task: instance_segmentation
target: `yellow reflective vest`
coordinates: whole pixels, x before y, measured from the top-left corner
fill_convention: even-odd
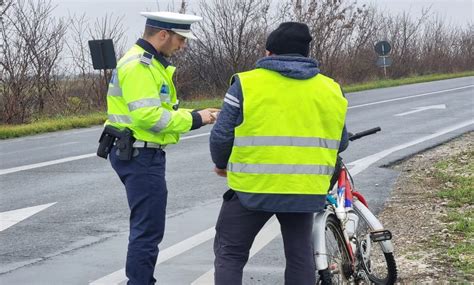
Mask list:
[[[131,129],[135,138],[139,140],[161,144],[173,144],[178,142],[180,134],[189,131],[192,125],[192,114],[187,110],[172,110],[177,101],[176,92],[172,79],[175,67],[171,66],[165,67],[149,53],[136,44],[120,59],[112,75],[108,90],[107,97],[108,119],[105,123],[121,129],[127,127]]]
[[[339,85],[331,79],[321,74],[308,79],[302,80],[285,77],[277,72],[265,69],[256,69],[238,74],[243,94],[243,122],[235,130],[234,143],[227,170],[228,184],[231,189],[242,192],[268,194],[303,194],[326,195],[335,165],[347,108],[347,101],[343,96]]]

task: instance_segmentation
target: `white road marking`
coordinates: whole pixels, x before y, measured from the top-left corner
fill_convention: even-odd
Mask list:
[[[42,167],[68,162],[77,160],[96,156],[96,153],[91,153],[93,154],[88,154],[70,157],[39,163],[22,166],[0,170],[0,175],[3,175],[17,172],[22,171],[29,170]]]
[[[255,239],[249,254],[249,259],[252,257],[262,249],[276,237],[280,234],[280,226],[278,220],[273,217],[262,230],[258,234]],[[198,279],[191,283],[191,285],[207,285],[214,284],[214,268],[201,275]]]
[[[103,126],[99,126],[97,127],[89,128],[81,130],[79,130],[68,133],[68,135],[73,134],[77,134],[91,132],[95,132],[101,130],[102,130]]]
[[[158,256],[157,265],[164,262],[214,238],[215,234],[214,226],[208,229],[161,251]],[[259,233],[256,238],[250,252],[250,258],[259,251],[267,244],[277,236],[279,235],[280,229],[278,221],[273,217]],[[90,283],[90,285],[115,285],[126,281],[125,269],[123,268]],[[196,285],[213,284],[213,270],[210,270],[193,283],[191,284]]]
[[[466,86],[455,88],[437,91],[420,94],[403,97],[385,100],[374,102],[358,105],[348,107],[348,109],[352,109],[357,108],[369,106],[379,104],[390,102],[403,100],[413,98],[427,96],[429,95],[442,93],[452,91],[470,88],[474,86],[474,85],[469,85],[467,86]]]
[[[428,110],[437,109],[446,109],[446,105],[445,104],[442,104],[438,105],[424,106],[420,107],[412,108],[413,110],[412,111],[408,111],[403,113],[400,113],[393,116],[403,116],[411,114]]]
[[[81,142],[68,142],[59,144],[43,146],[28,148],[15,151],[11,151],[6,153],[0,153],[0,156],[5,155],[11,155],[17,153],[22,153],[40,150],[42,149],[46,149],[63,146],[75,144],[79,144]]]
[[[96,153],[92,153],[88,154],[70,157],[49,161],[16,167],[5,169],[1,169],[0,171],[0,175],[3,175],[17,172],[22,171],[29,170],[42,167],[49,166],[62,163],[78,160],[92,157],[96,157]],[[181,140],[183,140],[200,137],[209,135],[211,133],[207,132],[209,133],[206,133],[194,135],[182,137]]]
[[[211,239],[215,236],[215,231],[214,226],[204,231],[189,238],[160,251],[157,262],[156,264],[160,264],[193,248]],[[121,269],[101,278],[90,283],[90,285],[108,285],[119,284],[127,280],[125,273],[125,269],[123,268]]]
[[[206,133],[199,134],[188,136],[183,137],[179,140],[184,140],[198,137],[202,137],[205,136],[210,135],[210,132],[208,132]]]
[[[407,143],[402,144],[369,156],[363,158],[355,161],[348,164],[348,166],[353,166],[350,168],[350,172],[353,176],[361,172],[369,167],[369,166],[383,158],[395,152],[412,146],[420,143],[440,136],[457,130],[468,126],[474,124],[474,120],[469,120],[440,130],[433,134],[426,136],[420,138]]]
[[[36,206],[19,209],[0,213],[0,232],[5,230],[10,227],[18,223],[39,212],[44,210],[49,207],[57,203],[55,202],[53,203],[45,204]]]

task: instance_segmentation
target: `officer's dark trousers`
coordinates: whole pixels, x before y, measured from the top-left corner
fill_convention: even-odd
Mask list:
[[[130,161],[119,161],[115,153],[115,148],[113,148],[110,157],[111,164],[125,186],[130,210],[130,231],[126,265],[126,274],[129,280],[128,285],[143,285],[154,284],[156,281],[153,276],[159,250],[157,245],[161,242],[164,233],[167,195],[167,191],[165,179],[165,152],[159,149],[147,148],[138,148],[139,154]]]
[[[252,211],[247,209],[242,206],[236,194],[234,194],[230,200],[224,200],[218,219],[216,227],[216,234],[214,242],[215,262],[215,285],[238,285],[242,284],[242,277],[243,269],[249,257],[249,251],[256,235],[270,218],[275,214],[280,224],[284,245],[286,261],[285,280],[285,285],[313,285],[316,283],[315,278],[315,266],[313,257],[311,232],[312,233],[313,213],[273,213],[258,211]]]

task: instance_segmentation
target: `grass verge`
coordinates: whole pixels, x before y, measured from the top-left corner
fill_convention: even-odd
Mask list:
[[[464,72],[445,74],[434,74],[418,76],[396,79],[392,79],[380,80],[363,83],[344,86],[343,88],[346,93],[362,91],[372,89],[391,87],[419,83],[448,79],[471,76],[474,76],[474,71],[468,71]]]
[[[184,101],[180,103],[180,107],[185,108],[194,109],[215,108],[221,108],[223,100],[223,98],[217,98],[213,99],[204,99],[192,101]]]
[[[451,239],[456,242],[447,251],[447,256],[454,266],[468,276],[474,276],[474,239],[474,150],[470,149],[453,158],[440,162],[435,165],[435,177],[443,186],[441,190],[437,195],[447,201],[447,215],[441,220],[448,225],[448,230],[451,235]]]
[[[68,129],[87,127],[102,124],[106,118],[106,113],[92,113],[92,114],[81,116],[70,116],[42,119],[32,123],[17,125],[0,125],[0,139],[5,139],[25,136],[29,135]],[[403,85],[447,79],[470,76],[474,76],[474,71],[445,74],[435,74],[396,79],[380,80],[346,86],[342,89],[347,93],[373,89],[398,86]],[[211,107],[218,108],[222,105],[222,97],[215,99],[207,99],[191,101],[182,101],[181,108],[199,109]]]
[[[29,135],[70,129],[77,128],[90,127],[88,126],[98,125],[103,123],[106,117],[105,113],[94,113],[89,115],[79,116],[72,116],[52,118],[37,121],[29,124],[13,125],[0,125],[0,139],[4,139],[24,136]]]

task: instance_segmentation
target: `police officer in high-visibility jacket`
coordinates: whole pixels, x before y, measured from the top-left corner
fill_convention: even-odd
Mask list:
[[[129,160],[120,157],[120,146],[113,146],[109,156],[112,166],[125,186],[130,212],[130,231],[126,265],[126,274],[129,279],[128,284],[154,284],[156,281],[153,275],[158,254],[158,246],[164,235],[167,189],[165,179],[165,147],[170,144],[175,144],[179,141],[180,135],[189,131],[214,122],[213,109],[194,111],[179,109],[176,91],[172,78],[175,69],[166,59],[185,46],[186,39],[195,39],[190,29],[192,23],[202,19],[198,16],[165,12],[144,12],[140,13],[147,18],[143,36],[119,61],[111,79],[107,95],[108,117],[106,124],[121,130],[128,128],[133,135],[133,154]]]
[[[288,22],[282,24],[269,35],[266,44],[266,56],[258,61],[254,70],[236,74],[224,99],[222,110],[211,133],[210,142],[211,155],[216,166],[215,170],[218,175],[226,177],[230,190],[226,192],[217,223],[214,243],[215,261],[215,284],[220,285],[242,284],[242,273],[249,256],[249,251],[256,235],[267,221],[275,214],[280,223],[286,258],[285,285],[315,285],[315,269],[311,240],[313,213],[323,210],[331,178],[335,168],[338,152],[345,148],[348,140],[345,125],[347,102],[338,84],[330,78],[321,74],[316,61],[308,57],[311,38],[308,26],[302,23]]]

